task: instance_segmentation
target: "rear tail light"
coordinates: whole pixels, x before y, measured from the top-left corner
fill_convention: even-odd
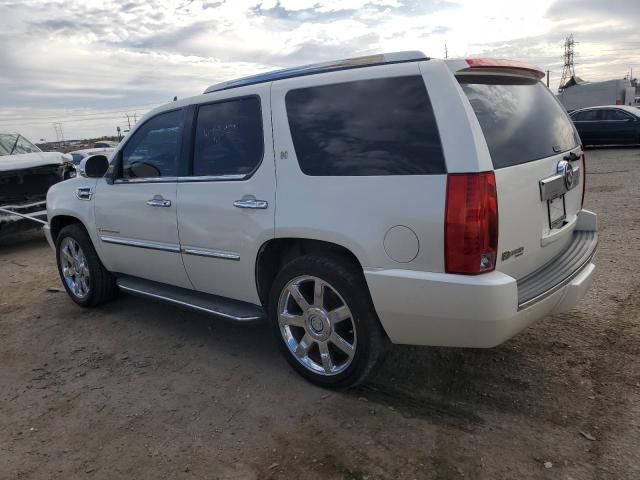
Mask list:
[[[447,180],[447,188],[445,222],[445,269],[447,273],[464,274],[473,275],[493,271],[496,263],[498,236],[498,209],[495,177],[493,172],[482,172],[465,174],[449,174]]]
[[[582,209],[584,205],[584,201],[586,189],[586,157],[583,151],[582,158],[582,168],[583,172],[582,185],[581,208]]]

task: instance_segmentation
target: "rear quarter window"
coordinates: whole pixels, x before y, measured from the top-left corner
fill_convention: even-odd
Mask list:
[[[579,143],[579,138],[565,110],[542,83],[537,81],[505,77],[477,77],[469,75],[458,78],[481,126],[491,155],[494,168],[504,168],[548,157],[575,148]]]
[[[442,174],[446,172],[440,139],[432,107],[423,79],[419,75],[356,81],[291,90],[286,94],[285,101],[291,134],[300,168],[307,176],[362,176]]]

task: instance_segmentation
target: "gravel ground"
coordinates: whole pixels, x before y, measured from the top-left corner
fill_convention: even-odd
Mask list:
[[[640,149],[602,149],[589,151],[586,207],[599,213],[601,238],[594,284],[584,301],[572,312],[545,319],[496,349],[480,350],[395,346],[385,365],[367,385],[345,393],[328,392],[305,383],[287,366],[265,326],[241,327],[124,294],[113,303],[95,310],[80,309],[60,289],[52,252],[39,232],[0,239],[0,478],[74,478],[379,479],[463,479],[638,479],[640,474]]]

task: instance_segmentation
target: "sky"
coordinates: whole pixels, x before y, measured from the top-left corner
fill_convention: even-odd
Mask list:
[[[24,1],[0,0],[0,131],[18,131],[34,141],[57,139],[53,123],[58,122],[66,139],[115,135],[117,126],[128,129],[127,115],[138,118],[151,108],[178,98],[200,94],[211,84],[274,69],[381,52],[419,50],[431,57],[445,57],[445,43],[449,57],[483,57],[508,58],[531,62],[551,71],[551,88],[557,88],[562,71],[564,38],[572,32],[576,41],[576,74],[588,81],[625,77],[632,67],[640,71],[640,0],[226,0],[102,0]]]

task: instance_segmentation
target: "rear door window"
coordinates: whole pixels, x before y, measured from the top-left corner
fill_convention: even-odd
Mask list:
[[[263,156],[264,144],[260,103],[258,97],[246,97],[200,106],[198,110],[196,127],[193,172],[195,176],[247,175],[254,171],[259,164]]]
[[[441,144],[432,106],[422,76],[412,76],[364,80],[290,90],[286,95],[285,100],[291,134],[300,168],[307,176],[361,176],[442,174],[446,171]]]
[[[459,77],[462,88],[470,102],[482,129],[491,155],[494,168],[502,168],[520,164],[547,157],[575,148],[579,143],[579,138],[566,112],[550,91],[539,81],[496,76],[478,77],[469,75]]]

